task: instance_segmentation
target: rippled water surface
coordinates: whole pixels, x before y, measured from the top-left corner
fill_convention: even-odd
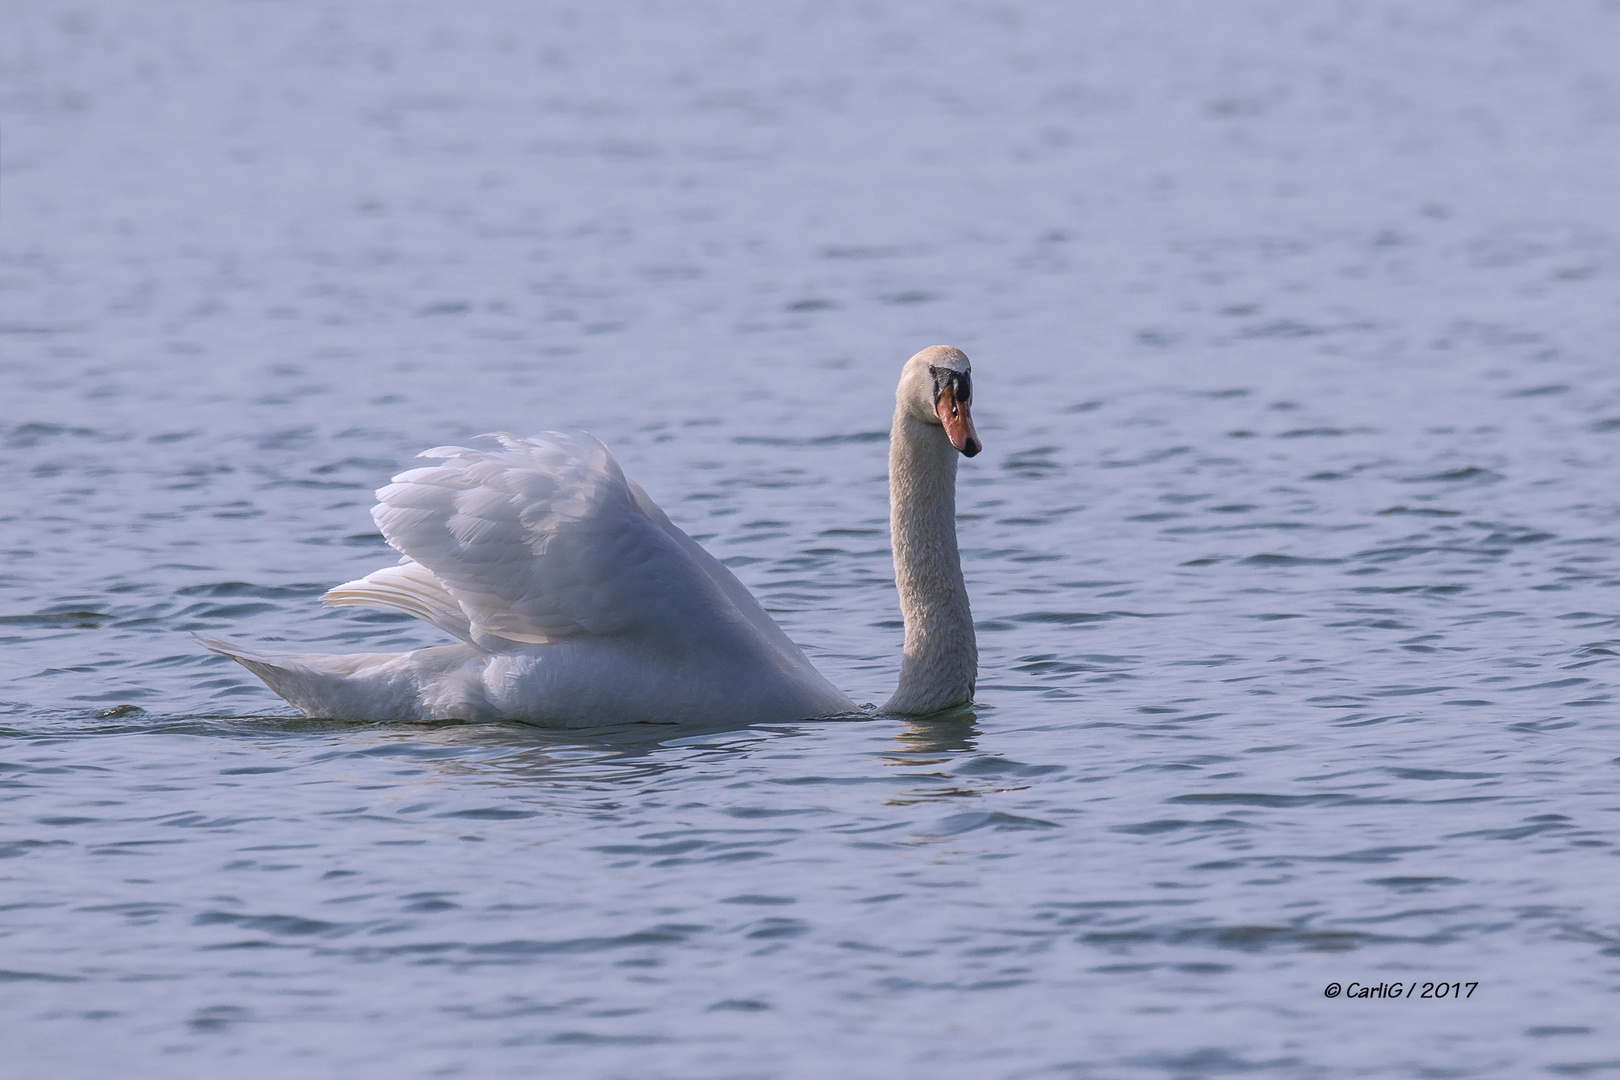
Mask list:
[[[44,4],[0,3],[0,1036],[6,1076],[1196,1077],[1601,1076],[1620,1073],[1620,757],[1620,336],[1620,76],[1615,3],[649,4]],[[983,455],[962,465],[959,524],[983,657],[977,704],[949,717],[701,731],[307,721],[190,632],[338,653],[436,644],[436,631],[392,614],[320,609],[320,592],[392,560],[368,516],[371,492],[423,448],[495,430],[591,429],[684,528],[727,561],[835,683],[872,702],[893,688],[901,639],[887,550],[885,452],[893,380],[907,355],[941,341],[973,356]],[[1325,998],[1326,985],[1473,985],[1464,1000]]]

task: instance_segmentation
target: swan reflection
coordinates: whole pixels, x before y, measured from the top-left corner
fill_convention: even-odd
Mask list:
[[[907,754],[940,754],[974,751],[977,747],[977,740],[981,733],[977,721],[979,717],[972,706],[960,706],[928,719],[907,719],[894,739]]]

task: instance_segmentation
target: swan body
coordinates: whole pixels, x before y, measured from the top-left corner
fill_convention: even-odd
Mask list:
[[[452,718],[579,726],[647,720],[710,725],[794,720],[856,712],[856,703],[824,679],[735,576],[675,525],[620,468],[606,447],[588,434],[549,432],[526,439],[496,434],[496,448],[438,447],[420,455],[439,463],[401,473],[379,492],[373,517],[401,561],[327,592],[327,604],[369,606],[409,613],[460,640],[457,644],[391,654],[275,655],[205,638],[204,647],[237,660],[308,716],[355,720]],[[957,452],[973,455],[980,449],[968,410],[971,388],[968,360],[959,350],[937,345],[912,357],[901,374],[891,445],[891,494],[896,572],[907,636],[899,687],[886,710],[924,714],[971,700],[977,650],[955,537],[954,490]]]

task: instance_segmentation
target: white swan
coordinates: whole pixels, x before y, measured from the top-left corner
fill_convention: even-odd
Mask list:
[[[203,639],[203,646],[240,662],[306,715],[338,719],[506,719],[569,726],[652,720],[713,724],[787,721],[854,712],[856,704],[824,679],[732,574],[675,525],[620,468],[605,446],[587,434],[549,432],[527,440],[497,434],[500,449],[435,448],[420,455],[442,463],[402,473],[379,492],[373,518],[402,561],[326,593],[326,604],[380,607],[412,614],[460,639],[459,644],[393,654],[285,655],[247,651],[227,642]],[[977,650],[955,532],[955,457],[981,449],[970,415],[971,383],[969,359],[958,349],[935,345],[907,361],[897,389],[890,452],[891,528],[906,640],[898,688],[884,710],[923,715],[971,700],[976,676]]]

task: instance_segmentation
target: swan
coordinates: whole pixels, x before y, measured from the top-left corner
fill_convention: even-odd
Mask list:
[[[644,720],[711,725],[790,721],[857,712],[856,704],[823,677],[731,572],[674,524],[634,481],[627,479],[606,446],[584,432],[549,432],[525,439],[497,433],[494,448],[438,447],[419,455],[439,463],[401,473],[378,492],[373,517],[401,561],[326,592],[327,605],[376,607],[411,614],[457,638],[460,643],[393,654],[297,655],[260,652],[216,639],[199,639],[203,647],[239,662],[307,716],[351,720],[513,720],[555,726],[596,726]],[[908,359],[897,386],[889,459],[893,556],[906,636],[898,685],[883,711],[903,715],[929,714],[971,701],[977,673],[976,641],[954,526],[957,454],[973,457],[981,448],[971,415],[970,360],[957,348],[934,345]]]

